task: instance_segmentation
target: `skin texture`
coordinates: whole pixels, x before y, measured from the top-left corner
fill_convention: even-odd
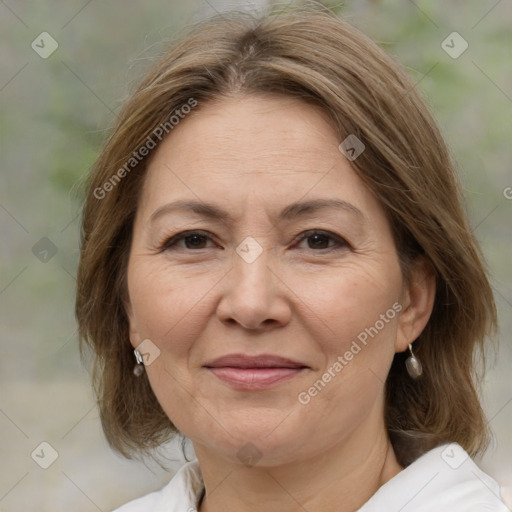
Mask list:
[[[338,148],[340,142],[324,113],[307,104],[288,98],[256,96],[236,96],[199,106],[160,144],[149,166],[135,221],[128,270],[130,337],[133,348],[149,338],[161,353],[146,369],[151,386],[168,417],[192,441],[205,482],[206,494],[200,512],[304,510],[348,512],[359,508],[383,484],[401,470],[388,439],[383,418],[384,383],[395,352],[405,351],[425,327],[432,309],[435,285],[426,265],[419,261],[408,284],[403,279],[391,231],[382,206],[359,178]],[[238,390],[223,382],[202,365],[216,357],[239,352],[252,355],[273,354],[303,362],[308,368],[293,378],[262,390]],[[402,308],[307,405],[298,402],[298,394],[309,389],[366,328],[373,324],[397,302]],[[160,207],[179,198],[211,202],[228,211],[233,221],[212,220],[189,212],[164,213],[151,222],[150,217]],[[361,212],[327,209],[289,220],[278,221],[278,213],[290,203],[321,198],[343,199]],[[246,237],[255,238],[263,252],[249,264],[235,250]],[[178,241],[176,246],[161,250],[167,239],[186,230],[201,230],[209,236]],[[257,446],[259,458],[254,466],[244,465],[238,454],[248,449],[247,442]],[[315,229],[325,232],[319,239],[303,233]]]

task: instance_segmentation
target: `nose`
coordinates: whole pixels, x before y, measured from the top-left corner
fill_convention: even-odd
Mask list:
[[[246,329],[255,330],[266,330],[286,325],[291,319],[291,308],[289,304],[290,292],[278,271],[271,255],[271,251],[264,250],[254,259],[245,257],[243,252],[233,252],[233,266],[223,280],[222,295],[217,308],[217,314],[221,321],[231,324],[238,324]]]

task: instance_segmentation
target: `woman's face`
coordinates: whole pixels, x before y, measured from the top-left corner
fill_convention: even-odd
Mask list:
[[[128,271],[130,334],[131,344],[149,355],[146,370],[152,389],[170,419],[199,449],[238,463],[250,456],[262,458],[260,464],[276,465],[328,451],[356,435],[370,437],[383,431],[384,384],[395,352],[405,350],[427,321],[411,320],[412,294],[404,284],[390,227],[380,204],[361,181],[338,148],[340,143],[323,113],[303,102],[275,97],[241,96],[203,105],[181,122],[159,146],[149,166],[135,221]],[[234,354],[279,356],[300,363],[301,369],[229,369],[229,361],[214,369],[208,365],[217,358]],[[336,201],[338,206],[306,207],[307,202]],[[177,200],[196,204],[195,208],[171,206]],[[188,230],[187,238],[169,240]]]

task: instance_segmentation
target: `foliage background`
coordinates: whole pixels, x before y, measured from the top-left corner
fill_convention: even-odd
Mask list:
[[[84,0],[29,2],[25,0],[0,0],[0,224],[2,231],[0,270],[1,349],[0,368],[0,511],[46,510],[105,511],[166,484],[171,475],[154,464],[123,460],[111,452],[103,439],[87,373],[78,356],[73,309],[80,205],[77,184],[93,163],[125,95],[149,65],[150,57],[156,54],[177,29],[228,6],[227,2],[162,0],[135,2]],[[479,464],[502,484],[504,496],[512,506],[512,388],[509,368],[512,363],[512,297],[510,223],[512,204],[503,194],[512,184],[510,149],[512,138],[512,3],[508,0],[483,2],[469,1],[348,0],[343,3],[325,2],[387,49],[403,63],[427,99],[458,162],[472,224],[486,256],[500,314],[500,354],[487,376],[483,401],[496,438],[493,446]],[[31,453],[43,441],[49,442],[60,455],[54,464],[44,471],[32,460]],[[441,49],[441,42],[455,30],[469,42],[468,51],[454,60]],[[54,55],[42,60],[31,48],[31,42],[45,30],[60,44]],[[43,236],[51,240],[58,252],[45,263],[36,257],[32,248]],[[171,474],[184,462],[178,449],[171,443]],[[263,3],[239,1],[238,8]]]

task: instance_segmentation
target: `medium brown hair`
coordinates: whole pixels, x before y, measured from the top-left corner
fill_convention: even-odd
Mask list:
[[[385,208],[392,230],[405,278],[414,260],[421,255],[431,263],[436,279],[435,303],[429,322],[414,344],[416,356],[423,362],[424,376],[413,382],[405,372],[405,353],[396,354],[386,384],[385,421],[398,459],[405,467],[428,449],[444,442],[457,442],[472,455],[483,452],[490,438],[477,391],[482,374],[477,371],[475,350],[484,361],[484,339],[496,326],[496,310],[480,250],[467,219],[453,161],[429,109],[400,65],[377,44],[329,10],[315,3],[258,16],[240,12],[225,13],[184,29],[124,105],[89,178],[82,219],[81,248],[77,285],[76,310],[82,356],[89,345],[95,353],[93,380],[104,431],[110,445],[125,456],[147,453],[179,433],[159,404],[145,376],[133,377],[134,357],[128,334],[126,273],[135,213],[150,155],[126,165],[158,127],[190,100],[198,101],[193,115],[200,114],[201,105],[235,94],[286,95],[315,105],[329,115],[340,142],[353,133],[365,144],[365,150],[351,165]],[[113,182],[112,177],[124,166],[125,172]],[[97,193],[110,180],[108,192]]]

